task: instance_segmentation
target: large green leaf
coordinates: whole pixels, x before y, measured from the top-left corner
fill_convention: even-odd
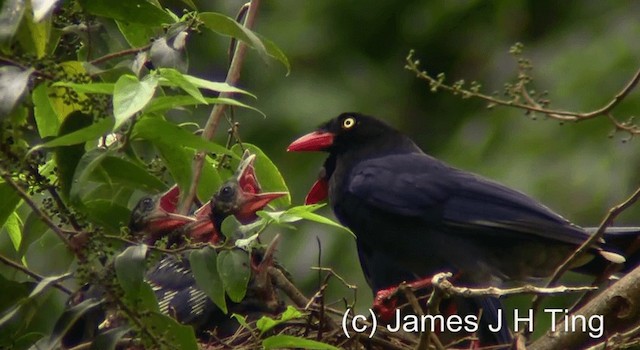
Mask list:
[[[272,41],[257,33],[255,33],[260,39],[264,45],[268,54],[272,57],[281,62],[285,67],[287,71],[286,75],[290,75],[291,67],[288,59],[282,50]]]
[[[155,112],[164,112],[168,110],[184,106],[198,105],[203,103],[191,96],[185,95],[173,95],[171,96],[160,96],[152,99],[144,109],[144,111],[148,113]],[[230,98],[217,98],[205,97],[204,100],[206,104],[223,104],[245,108],[253,110],[264,116],[266,115],[258,109]]]
[[[159,332],[166,342],[166,343],[171,344],[171,348],[186,350],[197,350],[199,349],[193,326],[187,325],[183,325],[179,323],[174,319],[158,312],[152,312],[145,320],[145,324],[149,325],[154,332]]]
[[[143,244],[139,245],[131,246],[117,256],[116,257],[114,263],[116,275],[121,286],[125,293],[125,297],[133,304],[136,303],[142,294],[142,287],[146,284],[143,279],[146,269],[146,260],[147,246]]]
[[[106,330],[108,331],[101,332],[96,336],[92,343],[91,350],[116,350],[119,340],[131,330],[129,326],[122,326],[122,327]]]
[[[256,96],[246,91],[232,86],[226,83],[222,82],[214,82],[203,79],[185,74],[183,74],[187,81],[201,89],[205,89],[218,92],[237,93],[245,94],[254,97]]]
[[[66,87],[72,89],[77,92],[80,93],[109,94],[114,94],[115,83],[89,83],[83,84],[70,82],[59,81],[51,85],[54,87]]]
[[[239,302],[242,301],[246,293],[247,287],[251,274],[249,256],[246,251],[239,249],[232,249],[230,250],[222,250],[217,257],[217,267],[226,292],[230,299],[235,302]]]
[[[66,309],[56,322],[54,327],[46,344],[40,344],[40,349],[57,349],[61,346],[60,342],[65,335],[74,325],[80,319],[97,308],[104,300],[91,299],[87,299],[78,304]],[[88,321],[96,321],[98,320],[93,320],[99,316],[94,314],[93,318],[89,318]]]
[[[86,214],[91,220],[100,224],[108,231],[112,233],[118,233],[121,227],[127,224],[130,214],[130,210],[126,207],[115,203],[111,200],[105,199],[93,199],[83,203],[86,209]]]
[[[169,172],[179,188],[184,189],[190,187],[192,172],[191,161],[193,153],[180,146],[173,145],[168,142],[164,142],[158,139],[153,142]]]
[[[57,135],[60,123],[54,110],[49,97],[48,87],[44,84],[41,84],[36,87],[32,93],[32,99],[34,106],[34,115],[40,137],[43,138]]]
[[[57,276],[46,277],[39,281],[35,288],[31,290],[30,294],[25,298],[21,300],[8,312],[4,314],[0,320],[0,329],[13,319],[13,317],[16,316],[21,308],[40,296],[49,291],[53,284],[57,283],[69,277],[68,273],[63,275]]]
[[[151,26],[159,26],[163,24],[172,22],[172,18],[160,8],[155,6],[151,2],[144,0],[129,0],[123,1],[101,0],[80,0],[79,2],[83,9],[94,15],[110,18],[124,22],[136,23]]]
[[[206,28],[223,35],[232,37],[242,41],[250,47],[256,49],[261,57],[266,61],[268,61],[268,54],[265,46],[257,35],[250,30],[233,19],[220,13],[207,12],[199,14],[199,18],[204,24]]]
[[[92,124],[92,117],[79,111],[74,111],[67,116],[60,127],[57,138],[43,145],[37,146],[33,148],[34,150],[40,147],[48,147],[52,144],[55,148],[53,159],[57,170],[57,174],[61,189],[61,196],[65,199],[69,199],[77,166],[85,152],[84,142],[94,140],[108,128],[109,121],[106,119],[96,124]]]
[[[225,289],[217,267],[217,255],[216,250],[212,247],[207,246],[201,249],[194,250],[190,253],[189,258],[191,268],[198,287],[203,290],[212,301],[226,314],[227,312],[227,308],[225,294]]]
[[[18,194],[11,185],[5,182],[0,182],[0,198],[3,198],[0,201],[0,228],[4,225],[6,221],[9,217],[15,210],[20,202],[20,198]]]
[[[110,180],[116,183],[135,189],[140,189],[146,192],[158,192],[166,189],[167,185],[159,179],[148,172],[137,164],[124,158],[119,157],[107,156],[100,163],[101,167],[106,173]]]
[[[4,228],[8,235],[13,245],[16,252],[20,250],[22,239],[22,223],[19,215],[14,211],[9,217],[4,224]]]
[[[113,120],[109,118],[104,118],[84,128],[65,134],[43,144],[35,146],[32,151],[38,149],[74,145],[90,141],[95,141],[111,129],[111,125],[113,124]],[[73,112],[77,114],[82,112]],[[68,117],[65,122],[69,119]]]
[[[145,117],[137,121],[134,127],[131,137],[133,140],[138,139],[144,139],[153,143],[158,142],[169,142],[174,145],[178,145],[199,150],[205,150],[217,154],[225,154],[230,155],[235,158],[239,158],[236,154],[231,152],[222,146],[206,140],[174,124],[159,118]],[[170,142],[168,138],[170,135]]]
[[[261,149],[254,145],[246,143],[243,143],[243,147],[256,155],[256,159],[254,165],[259,182],[264,192],[288,192],[285,196],[278,198],[271,202],[271,204],[277,207],[288,207],[291,203],[291,199],[288,188],[280,172],[273,162],[269,158]],[[244,153],[242,148],[238,143],[232,147],[232,151],[240,156]]]
[[[27,0],[4,0],[0,6],[0,42],[7,42],[14,36],[25,13]]]
[[[132,75],[122,75],[115,84],[113,102],[114,115],[116,121],[113,130],[117,130],[130,118],[136,113],[144,108],[153,97],[158,83],[158,78],[154,75],[148,75],[140,81],[138,78]]]
[[[192,97],[201,103],[207,104],[207,102],[202,94],[199,90],[197,86],[185,78],[183,74],[177,70],[172,68],[159,68],[160,76],[164,78],[173,85],[183,90]]]
[[[69,193],[69,197],[72,202],[77,204],[81,202],[81,197],[82,193],[86,188],[87,183],[90,176],[99,165],[103,158],[110,154],[109,152],[99,148],[96,148],[84,154],[78,163],[77,167],[75,169],[71,183],[72,183],[71,189]]]
[[[324,350],[340,350],[337,347],[321,342],[300,337],[289,335],[279,334],[267,338],[263,340],[262,344],[265,349],[295,348],[309,349]]]
[[[257,212],[258,216],[269,219],[278,224],[285,224],[299,221],[303,219],[320,223],[340,228],[348,233],[355,238],[355,234],[348,228],[330,219],[313,212],[326,204],[314,204],[312,205],[305,205],[293,207],[285,211],[271,212],[263,211]]]

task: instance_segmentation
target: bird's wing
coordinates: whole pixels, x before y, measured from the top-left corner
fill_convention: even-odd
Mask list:
[[[454,230],[458,234],[482,234],[500,235],[525,234],[520,238],[525,238],[529,235],[572,244],[580,244],[589,236],[581,229],[524,194],[476,175],[455,169],[434,158],[422,153],[388,155],[363,161],[353,167],[346,185],[347,195],[354,196],[365,203],[378,209],[402,216],[420,218],[429,226]]]

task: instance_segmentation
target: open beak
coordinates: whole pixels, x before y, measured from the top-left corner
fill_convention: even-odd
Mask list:
[[[184,226],[183,229],[186,235],[190,238],[193,243],[207,243],[218,244],[221,240],[221,235],[217,232],[215,227],[209,217],[200,217],[191,223]]]
[[[255,154],[250,154],[246,151],[241,162],[236,170],[236,174],[237,182],[241,190],[246,193],[257,193],[261,192],[261,187],[257,179],[257,176],[255,171],[254,164],[256,158]]]
[[[266,193],[245,193],[242,202],[239,206],[239,210],[235,215],[238,220],[243,224],[248,223],[255,219],[256,217],[255,213],[263,209],[272,201],[283,196],[287,195],[287,192],[268,192]]]
[[[315,204],[324,200],[328,197],[328,181],[324,178],[320,178],[315,182],[305,198],[305,205]]]
[[[179,186],[175,185],[168,190],[168,191],[161,195],[159,205],[161,209],[168,213],[172,213],[177,211],[178,204],[180,195],[180,191]]]
[[[328,148],[333,145],[335,135],[332,133],[324,131],[316,131],[305,135],[299,138],[293,142],[288,146],[287,151],[291,152],[306,151],[322,151]]]
[[[175,213],[167,213],[160,210],[156,210],[148,215],[146,219],[149,223],[148,230],[155,231],[154,228],[161,228],[163,229],[176,228],[188,223],[190,223],[196,220],[195,218]]]

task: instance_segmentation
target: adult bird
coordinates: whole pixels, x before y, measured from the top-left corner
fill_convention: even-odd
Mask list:
[[[380,321],[387,323],[395,318],[395,311],[403,302],[396,297],[392,298],[387,297],[393,294],[400,283],[413,281],[422,277],[399,265],[387,255],[370,249],[357,240],[356,244],[359,261],[366,281],[374,295],[374,303],[373,308],[376,312]],[[489,331],[489,326],[500,324],[507,324],[505,314],[499,311],[504,308],[499,298],[486,296],[486,297],[457,298],[443,301],[442,309],[448,314],[480,315],[477,336],[478,346],[490,346],[511,343],[512,337],[508,327],[503,327],[495,332]],[[318,177],[305,198],[305,205],[314,204],[327,199],[329,182],[335,170],[336,164],[336,155],[332,153],[324,162],[319,172]],[[455,335],[454,339],[469,338],[470,334],[460,332]],[[412,312],[408,306],[402,312]],[[426,295],[418,295],[425,298],[421,300],[427,301]],[[427,290],[423,292],[431,292]]]
[[[295,140],[289,147],[288,151],[322,151],[330,153],[325,165],[334,168],[330,176],[318,180],[307,198],[321,197],[326,192],[336,217],[355,233],[362,267],[372,287],[396,274],[404,278],[410,273],[423,278],[444,270],[457,273],[458,282],[477,287],[497,284],[506,281],[526,281],[548,277],[580,245],[591,236],[588,231],[574,224],[522,193],[477,175],[457,169],[426,154],[409,138],[380,120],[357,113],[344,113],[320,126],[317,130]],[[582,272],[597,273],[612,263],[622,264],[626,259],[601,239],[589,249],[587,258],[575,262],[573,267],[582,268]],[[638,228],[608,230],[604,237],[610,241],[637,242]]]

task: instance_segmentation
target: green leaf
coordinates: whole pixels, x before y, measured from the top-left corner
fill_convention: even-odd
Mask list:
[[[38,149],[74,145],[90,141],[95,141],[110,130],[113,120],[109,118],[104,118],[86,127],[69,133],[58,137],[52,140],[36,146],[30,150],[34,151]]]
[[[230,155],[235,158],[239,158],[236,154],[228,150],[224,147],[206,140],[174,124],[160,118],[144,117],[136,122],[131,137],[132,140],[139,139],[144,139],[153,143],[158,142],[166,143],[169,135],[171,144],[187,147],[199,150],[203,150],[218,154],[225,154]]]
[[[169,68],[160,68],[159,71],[161,76],[166,79],[175,86],[180,88],[192,97],[201,103],[207,104],[207,102],[202,94],[196,86],[191,82],[185,78],[183,74],[175,69]]]
[[[62,339],[75,324],[81,318],[97,308],[103,301],[103,300],[91,299],[85,300],[78,304],[72,306],[64,311],[62,315],[58,319],[54,327],[46,344],[43,344],[43,348],[54,349],[60,348],[61,344],[60,343]],[[87,319],[91,321],[91,318]]]
[[[288,207],[291,203],[291,197],[287,186],[280,172],[273,162],[269,158],[261,149],[254,145],[246,143],[243,143],[243,147],[256,155],[256,159],[254,165],[259,182],[264,192],[288,192],[285,196],[276,199],[271,202],[271,205],[278,207]],[[244,151],[240,145],[236,144],[230,149],[241,157]]]
[[[183,95],[174,95],[172,96],[160,96],[151,100],[144,110],[146,113],[157,112],[164,112],[168,110],[183,106],[199,105],[203,103],[191,96]],[[216,98],[204,97],[205,104],[223,104],[250,109],[259,113],[264,117],[267,117],[263,112],[258,109],[230,98]]]
[[[279,224],[295,222],[299,221],[303,219],[320,223],[339,228],[349,233],[353,237],[355,238],[355,234],[348,228],[330,219],[313,212],[326,204],[314,204],[312,205],[305,205],[293,207],[285,211],[273,212],[259,211],[257,215],[266,219],[270,219]]]
[[[225,290],[223,283],[217,268],[217,253],[213,247],[208,246],[201,249],[194,250],[190,253],[189,258],[191,268],[198,287],[204,291],[207,295],[225,314],[228,312],[226,303]]]
[[[154,27],[142,24],[136,23],[116,21],[118,28],[127,41],[131,47],[140,47],[144,46],[148,44],[151,38],[154,38],[162,34],[162,30],[158,27]]]
[[[288,335],[279,334],[281,335],[272,336],[263,340],[262,344],[265,349],[288,348],[316,349],[317,350],[339,350],[339,348],[333,346],[325,343],[304,338]]]
[[[59,144],[54,153],[53,160],[57,170],[57,174],[61,189],[60,193],[65,200],[69,199],[71,188],[72,190],[74,177],[77,167],[85,152],[84,142],[97,139],[98,132],[102,133],[109,129],[110,123],[108,119],[103,119],[105,121],[92,124],[92,116],[78,111],[74,111],[65,118],[58,131],[58,138],[51,141],[54,145]],[[33,150],[43,147],[43,145],[33,147]]]
[[[117,256],[115,258],[114,264],[117,278],[124,292],[126,297],[130,302],[135,303],[142,293],[141,291],[143,283],[145,284],[143,279],[146,269],[146,260],[147,246],[143,244],[139,245],[131,246]]]
[[[247,252],[240,249],[234,249],[230,250],[223,250],[218,254],[217,261],[217,266],[225,289],[230,299],[234,302],[238,302],[242,301],[246,293],[247,287],[251,274],[249,256]]]
[[[0,10],[0,43],[4,43],[10,41],[18,29],[26,9],[26,0],[5,0],[1,3]]]
[[[115,233],[120,232],[120,228],[124,226],[129,222],[130,212],[128,208],[119,204],[115,203],[111,200],[105,199],[93,199],[84,203],[86,210],[86,214],[90,220],[103,226],[108,231]]]
[[[169,172],[179,188],[183,189],[185,188],[189,188],[191,181],[192,172],[191,165],[191,160],[194,153],[187,151],[184,147],[173,145],[167,142],[163,142],[160,138],[154,141],[153,142]]]
[[[54,87],[64,87],[69,88],[79,93],[109,94],[110,95],[114,94],[115,83],[89,83],[83,84],[70,82],[59,81],[51,85]]]
[[[103,170],[105,170],[107,175],[112,181],[133,189],[140,189],[146,192],[159,192],[167,189],[167,185],[156,177],[148,173],[147,170],[141,167],[137,164],[126,159],[118,157],[108,156],[103,159],[100,164]]]
[[[103,158],[107,156],[110,153],[102,149],[96,148],[84,154],[75,168],[71,183],[71,188],[69,192],[69,197],[72,202],[77,204],[81,202],[81,195],[83,190],[86,190],[87,184],[89,177],[100,163]]]
[[[256,327],[261,331],[261,335],[272,329],[278,325],[289,321],[293,319],[300,318],[305,315],[290,304],[285,311],[281,315],[278,319],[273,319],[267,316],[262,316],[256,323]]]
[[[17,193],[12,186],[5,182],[0,182],[0,198],[3,198],[0,201],[0,227],[4,226],[8,218],[13,214],[17,207],[20,202],[20,197]]]
[[[135,0],[119,1],[115,2],[111,0],[80,0],[79,2],[83,9],[91,14],[121,21],[146,25],[151,26],[159,26],[166,23],[171,23],[172,19],[168,14],[158,7],[154,6],[151,2],[144,0]]]
[[[12,66],[2,66],[0,69],[0,117],[4,117],[10,114],[21,102],[28,90],[28,86],[31,75],[35,69],[31,68],[25,70]]]
[[[145,325],[149,326],[154,332],[159,332],[162,337],[172,348],[184,350],[197,350],[199,349],[193,326],[187,325],[182,325],[172,318],[158,312],[152,312],[145,320]]]
[[[269,56],[270,56],[281,62],[285,67],[287,71],[286,75],[290,75],[291,67],[288,59],[282,50],[272,41],[257,33],[255,33],[260,39],[264,45]]]
[[[192,84],[193,84],[199,88],[218,92],[237,93],[248,95],[255,98],[256,96],[246,91],[232,86],[226,83],[222,82],[214,82],[203,79],[185,74],[182,75]]]
[[[91,346],[91,350],[115,350],[119,340],[131,330],[131,328],[127,326],[123,326],[116,328],[107,330],[98,334],[93,341]]]
[[[30,293],[29,296],[21,300],[9,311],[4,314],[0,320],[0,329],[7,325],[18,313],[24,306],[26,306],[37,298],[41,296],[45,293],[49,291],[53,284],[60,282],[70,276],[68,273],[63,275],[46,277],[41,280]]]
[[[257,50],[261,58],[267,62],[268,62],[267,56],[268,56],[265,46],[257,35],[250,30],[233,19],[219,13],[208,12],[198,14],[200,19],[208,29],[223,35],[233,37],[242,41],[249,46]]]
[[[141,82],[134,75],[122,75],[115,84],[113,102],[114,114],[116,121],[113,130],[117,130],[130,118],[137,112],[143,109],[152,98],[158,84],[157,76],[151,75],[146,76]]]
[[[60,122],[58,119],[49,97],[48,87],[44,84],[41,84],[36,87],[32,93],[32,99],[34,106],[34,115],[40,137],[43,138],[56,135],[60,126]]]
[[[19,251],[22,239],[22,223],[19,216],[15,211],[9,217],[4,224],[4,228],[8,234],[16,252]]]

